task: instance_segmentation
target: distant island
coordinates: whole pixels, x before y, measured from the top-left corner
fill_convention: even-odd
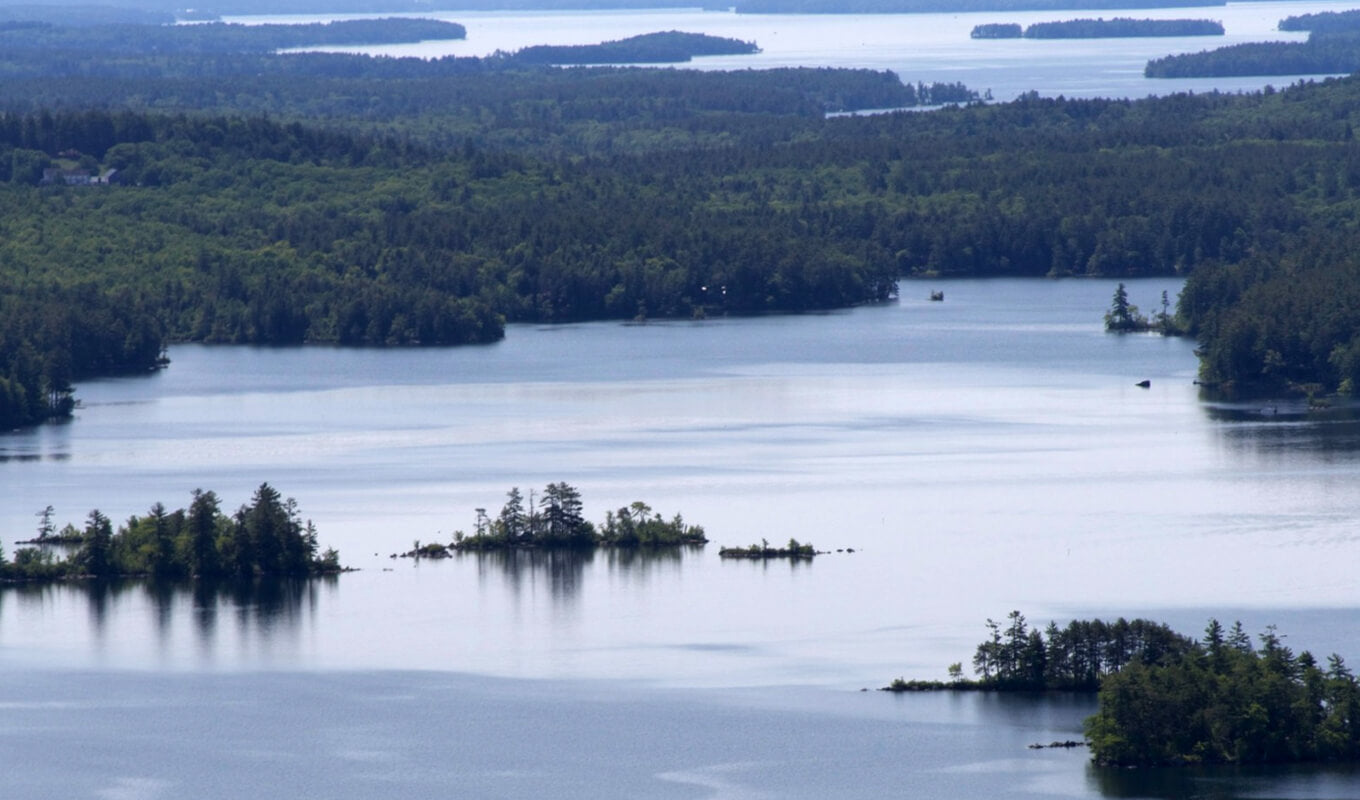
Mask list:
[[[1144,620],[1105,622],[1098,619],[1074,621],[1061,630],[1051,621],[1043,633],[1029,628],[1022,612],[1012,611],[1004,624],[988,619],[989,638],[978,646],[972,661],[977,680],[964,679],[961,662],[949,666],[950,681],[909,681],[899,678],[883,690],[895,692],[944,690],[1097,692],[1100,707],[1083,725],[1094,762],[1108,766],[1163,766],[1205,764],[1249,764],[1360,760],[1360,683],[1339,655],[1331,655],[1324,670],[1307,650],[1295,655],[1272,625],[1259,636],[1260,648],[1255,648],[1239,622],[1228,629],[1211,619],[1201,640],[1189,639],[1162,624]],[[1077,746],[1078,742],[1059,742],[1049,746]]]
[[[592,45],[540,45],[527,47],[508,55],[510,59],[523,64],[563,65],[613,64],[685,63],[698,56],[755,54],[761,51],[755,43],[703,34],[667,31],[641,35]]]
[[[218,22],[190,25],[156,25],[125,23],[72,25],[41,22],[0,22],[0,48],[118,54],[197,55],[216,53],[271,53],[278,50],[346,45],[411,43],[427,40],[453,40],[466,38],[466,28],[457,23],[415,18],[381,18],[337,21],[326,23],[248,25]]]
[[[539,495],[532,490],[527,501],[517,486],[508,491],[505,503],[496,517],[489,517],[483,507],[476,510],[473,534],[455,531],[450,544],[416,542],[413,549],[401,555],[414,558],[441,558],[454,552],[520,549],[541,549],[640,548],[700,546],[708,541],[701,526],[686,524],[679,513],[667,520],[641,500],[606,513],[604,521],[597,526],[585,519],[580,491],[566,482],[549,483]]]
[[[1074,20],[1036,23],[1027,27],[1024,34],[1025,38],[1040,39],[1119,38],[1203,36],[1221,36],[1225,33],[1223,25],[1219,21],[1204,19],[1172,19],[1168,20],[1148,19],[1114,18],[1109,20],[1101,19],[1078,19]]]
[[[1226,0],[739,0],[735,6],[737,13],[849,14],[964,13],[968,12],[1139,9],[1221,6],[1226,4]]]
[[[1019,24],[986,24],[975,26],[970,34],[973,39],[1000,39],[1007,38],[1058,39],[1118,38],[1199,36],[1222,36],[1225,32],[1221,22],[1204,19],[1183,19],[1167,20],[1115,18],[1110,20],[1100,19],[1081,19],[1035,23],[1022,30]]]
[[[295,500],[285,499],[266,482],[257,489],[250,502],[229,516],[222,512],[219,497],[212,491],[194,490],[189,508],[170,511],[161,503],[154,504],[145,516],[134,516],[115,531],[109,518],[97,510],[91,511],[82,529],[69,524],[57,531],[50,506],[40,512],[38,535],[16,550],[12,561],[0,550],[0,582],[27,582],[79,578],[102,579],[132,577],[180,580],[192,578],[247,578],[265,575],[304,576],[342,571],[338,552],[329,548],[319,554],[317,533],[311,522],[301,520]],[[68,556],[57,557],[52,546],[59,545],[74,549]]]

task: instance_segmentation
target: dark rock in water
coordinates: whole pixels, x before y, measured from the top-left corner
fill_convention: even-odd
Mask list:
[[[1146,379],[1136,383],[1135,385],[1141,388],[1149,388],[1151,381]]]

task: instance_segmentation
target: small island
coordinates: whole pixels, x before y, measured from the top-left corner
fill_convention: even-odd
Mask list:
[[[400,555],[413,558],[442,558],[455,552],[524,549],[658,548],[662,547],[702,546],[708,541],[701,526],[687,524],[678,513],[668,521],[642,500],[606,513],[604,521],[598,526],[585,519],[580,491],[565,482],[549,483],[540,496],[531,490],[527,503],[517,486],[508,491],[506,503],[493,519],[484,508],[477,508],[473,534],[456,531],[450,544],[416,542],[413,549]]]
[[[134,577],[180,580],[188,579],[245,578],[270,575],[302,576],[342,572],[338,552],[330,548],[318,554],[317,531],[310,521],[301,520],[295,500],[285,499],[266,482],[257,489],[250,503],[228,516],[221,511],[221,503],[215,492],[194,490],[189,508],[170,511],[161,503],[154,504],[145,516],[131,516],[116,532],[110,519],[98,510],[91,511],[82,530],[70,524],[56,531],[51,506],[40,512],[39,535],[16,550],[11,562],[0,549],[0,582],[27,582],[82,578],[99,579]],[[53,544],[75,548],[63,558],[54,553]]]
[[[724,558],[730,558],[760,560],[777,559],[812,559],[819,553],[811,543],[800,543],[796,538],[791,538],[785,547],[771,547],[767,540],[762,539],[760,544],[752,544],[746,547],[724,547],[719,550],[719,557]]]
[[[505,57],[517,64],[547,65],[636,64],[685,63],[699,56],[728,55],[746,55],[761,52],[755,43],[704,34],[668,31],[641,35],[592,45],[539,45],[527,47]]]
[[[1130,302],[1125,284],[1120,281],[1113,296],[1111,305],[1103,317],[1106,332],[1123,333],[1155,332],[1165,335],[1180,335],[1184,328],[1170,311],[1170,301],[1166,290],[1161,293],[1161,309],[1151,318],[1141,313],[1138,307]]]
[[[1360,682],[1338,654],[1329,656],[1325,669],[1308,650],[1295,654],[1272,625],[1261,634],[1257,648],[1238,622],[1228,629],[1212,618],[1198,641],[1149,620],[1074,621],[1061,630],[1051,622],[1043,633],[1029,627],[1020,611],[1012,611],[1005,625],[988,619],[989,638],[979,645],[972,661],[978,680],[964,680],[961,662],[949,666],[950,681],[910,681],[899,678],[883,690],[895,692],[949,690],[1097,692],[1099,709],[1083,726],[1093,761],[1102,766],[1136,767],[1211,764],[1258,764],[1360,760]],[[1056,742],[1046,747],[1078,747],[1078,742]]]

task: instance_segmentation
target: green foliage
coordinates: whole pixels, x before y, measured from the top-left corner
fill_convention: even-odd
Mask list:
[[[1011,611],[1005,625],[988,619],[989,638],[978,646],[973,659],[978,688],[1010,690],[1061,690],[1094,691],[1111,675],[1119,672],[1131,663],[1156,664],[1175,658],[1190,649],[1193,642],[1161,624],[1141,619],[1129,621],[1122,618],[1110,623],[1097,619],[1072,621],[1062,630],[1051,622],[1042,634],[1036,629],[1030,629],[1020,611]]]
[[[1104,316],[1105,327],[1107,331],[1118,332],[1129,332],[1146,331],[1150,329],[1151,325],[1146,316],[1140,313],[1137,307],[1129,302],[1126,288],[1124,283],[1120,282],[1114,294],[1110,308]]]
[[[1258,42],[1233,45],[1208,51],[1168,56],[1150,61],[1145,67],[1144,76],[1151,78],[1176,78],[1275,75],[1346,74],[1360,70],[1360,31],[1339,27],[1334,30],[1317,30],[1304,42]]]
[[[1352,291],[1360,169],[1353,130],[1360,117],[1360,84],[1350,79],[1256,95],[1182,95],[1142,101],[1021,98],[1014,103],[946,109],[937,113],[825,119],[826,110],[969,100],[972,92],[958,85],[905,84],[889,73],[846,70],[787,70],[716,73],[661,70],[524,68],[493,59],[422,60],[239,52],[212,54],[0,53],[0,134],[0,425],[12,427],[70,414],[72,382],[86,375],[152,369],[166,341],[428,345],[495,341],[508,321],[657,318],[822,309],[890,299],[901,275],[1124,276],[1190,274],[1176,319],[1201,338],[1207,380],[1353,387],[1360,367]],[[44,168],[78,164],[117,171],[110,186],[38,186]]]
[[[815,547],[810,543],[802,543],[791,537],[785,547],[773,547],[765,540],[758,544],[753,544],[746,547],[722,547],[719,552],[720,557],[727,558],[741,558],[762,560],[766,559],[785,558],[797,560],[814,558],[817,554]]]
[[[341,570],[338,553],[329,548],[318,558],[317,532],[310,522],[302,522],[293,499],[284,500],[271,486],[262,483],[249,504],[242,507],[233,518],[221,514],[215,493],[195,490],[189,510],[168,511],[162,503],[154,504],[146,516],[132,516],[115,533],[111,521],[98,510],[90,512],[84,530],[78,534],[79,548],[67,558],[56,559],[51,546],[20,548],[11,563],[0,556],[0,580],[44,580],[70,576],[109,578],[117,576],[145,576],[159,579],[218,578],[230,575],[249,577],[260,575],[307,575]],[[70,542],[78,535],[70,525],[53,537],[53,541]]]
[[[478,509],[474,535],[455,534],[451,550],[493,550],[522,547],[558,549],[584,549],[599,546],[615,548],[670,547],[707,542],[702,527],[686,524],[678,513],[668,522],[639,500],[615,512],[607,512],[604,522],[598,527],[584,519],[580,492],[566,482],[548,483],[535,506],[532,491],[527,512],[523,496],[517,487],[507,492],[507,501],[495,519],[487,517],[484,509]]]
[[[1174,658],[1158,663],[1135,662],[1104,680],[1099,693],[1100,709],[1085,725],[1093,756],[1098,763],[1123,766],[1216,763],[1268,763],[1360,759],[1360,685],[1339,656],[1333,655],[1324,671],[1307,651],[1295,656],[1271,627],[1262,636],[1259,651],[1237,635],[1226,641],[1216,620],[1212,622],[1203,642]]]
[[[1282,31],[1307,31],[1311,32],[1324,31],[1331,32],[1360,30],[1360,10],[1350,10],[1339,12],[1323,12],[1289,16],[1279,22],[1278,29]]]

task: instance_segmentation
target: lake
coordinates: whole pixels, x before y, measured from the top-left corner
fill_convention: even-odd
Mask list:
[[[1111,773],[1089,767],[1082,751],[1027,750],[1025,744],[1078,737],[1090,698],[893,696],[867,691],[896,677],[943,678],[949,662],[968,662],[986,620],[1020,608],[1035,625],[1094,615],[1150,616],[1197,635],[1211,615],[1256,630],[1278,623],[1290,647],[1357,658],[1354,510],[1360,503],[1360,421],[1346,407],[1313,413],[1299,403],[1210,403],[1198,393],[1192,341],[1102,332],[1114,281],[956,280],[904,283],[900,302],[825,314],[621,325],[510,326],[505,341],[485,347],[409,350],[172,346],[170,368],[151,376],[83,382],[75,421],[0,436],[0,527],[7,545],[32,533],[43,505],[76,524],[94,507],[119,521],[159,501],[181,508],[196,486],[216,490],[233,509],[263,480],[295,499],[355,572],[322,581],[187,591],[132,585],[21,587],[0,591],[0,763],[23,764],[25,796],[240,796],[248,791],[342,797],[459,796],[650,797],[879,797],[897,793],[957,797],[1335,797],[1360,795],[1360,775],[1342,769]],[[472,528],[476,507],[496,513],[511,485],[528,491],[562,479],[581,489],[589,519],[638,499],[707,528],[710,546],[661,556],[472,555],[420,563],[388,556]],[[795,538],[831,552],[803,564],[723,562],[716,547]],[[1176,280],[1128,281],[1132,302],[1154,311]]]
[[[978,92],[990,90],[995,100],[1008,100],[1032,90],[1046,96],[1139,98],[1188,91],[1251,91],[1293,83],[1298,77],[1147,79],[1141,74],[1149,59],[1255,41],[1302,41],[1308,34],[1279,32],[1276,24],[1286,16],[1354,8],[1354,2],[1249,2],[1199,8],[887,15],[749,15],[693,9],[605,11],[497,12],[448,11],[418,15],[459,22],[468,29],[466,40],[327,49],[332,51],[429,58],[445,56],[486,56],[498,50],[511,51],[538,44],[590,44],[658,31],[679,30],[754,41],[763,51],[754,55],[697,58],[685,68],[729,70],[786,67],[845,67],[895,71],[905,82],[962,82]],[[972,40],[968,34],[978,24],[1004,22],[1023,24],[1064,19],[1113,17],[1149,19],[1212,19],[1224,23],[1225,36],[1067,40]],[[351,18],[359,15],[229,17],[231,23],[306,22]]]

